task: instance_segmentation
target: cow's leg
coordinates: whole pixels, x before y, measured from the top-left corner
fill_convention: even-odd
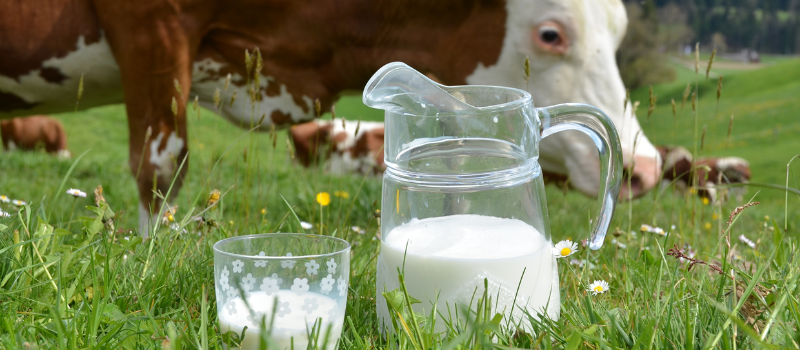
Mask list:
[[[130,166],[137,183],[140,199],[140,234],[147,236],[153,226],[155,217],[165,208],[154,192],[175,196],[180,189],[187,166],[180,167],[188,153],[185,105],[189,95],[191,80],[191,58],[193,51],[179,14],[166,2],[145,1],[146,5],[135,2],[101,1],[97,5],[106,34],[120,68],[126,105],[130,138]],[[143,7],[148,9],[145,16],[134,15],[143,13]]]

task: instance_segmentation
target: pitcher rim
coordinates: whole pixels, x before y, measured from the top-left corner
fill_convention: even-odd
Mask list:
[[[489,85],[461,85],[449,86],[435,83],[452,96],[452,92],[466,90],[483,90],[514,92],[518,93],[522,96],[515,100],[505,103],[479,107],[469,104],[476,109],[479,113],[466,113],[450,112],[440,113],[433,115],[423,115],[406,112],[399,113],[389,110],[385,110],[386,112],[424,117],[467,117],[517,109],[529,104],[531,108],[535,108],[531,94],[524,90],[510,87]]]

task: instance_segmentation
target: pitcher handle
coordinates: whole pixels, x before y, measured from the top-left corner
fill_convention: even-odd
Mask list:
[[[594,250],[599,249],[602,245],[610,224],[613,215],[620,189],[622,176],[622,154],[617,132],[612,122],[604,112],[591,105],[570,103],[551,106],[538,109],[542,127],[540,131],[543,138],[564,130],[577,130],[590,137],[598,149],[600,161],[600,190],[599,195],[602,202],[597,219],[594,224],[589,243],[589,247]]]

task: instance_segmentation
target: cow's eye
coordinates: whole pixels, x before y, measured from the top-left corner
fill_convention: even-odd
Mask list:
[[[551,27],[543,27],[539,31],[540,39],[545,43],[549,43],[553,44],[558,42],[560,38],[560,35],[557,28]]]
[[[545,51],[545,52],[558,55],[563,55],[567,53],[570,46],[570,41],[563,24],[554,20],[549,20],[540,23],[535,27],[532,33],[536,49]]]

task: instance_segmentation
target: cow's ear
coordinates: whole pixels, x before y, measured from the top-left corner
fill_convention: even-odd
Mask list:
[[[568,52],[570,45],[570,41],[564,26],[560,22],[549,20],[538,24],[533,30],[532,35],[535,46],[536,49],[552,54],[559,55],[563,55]]]

